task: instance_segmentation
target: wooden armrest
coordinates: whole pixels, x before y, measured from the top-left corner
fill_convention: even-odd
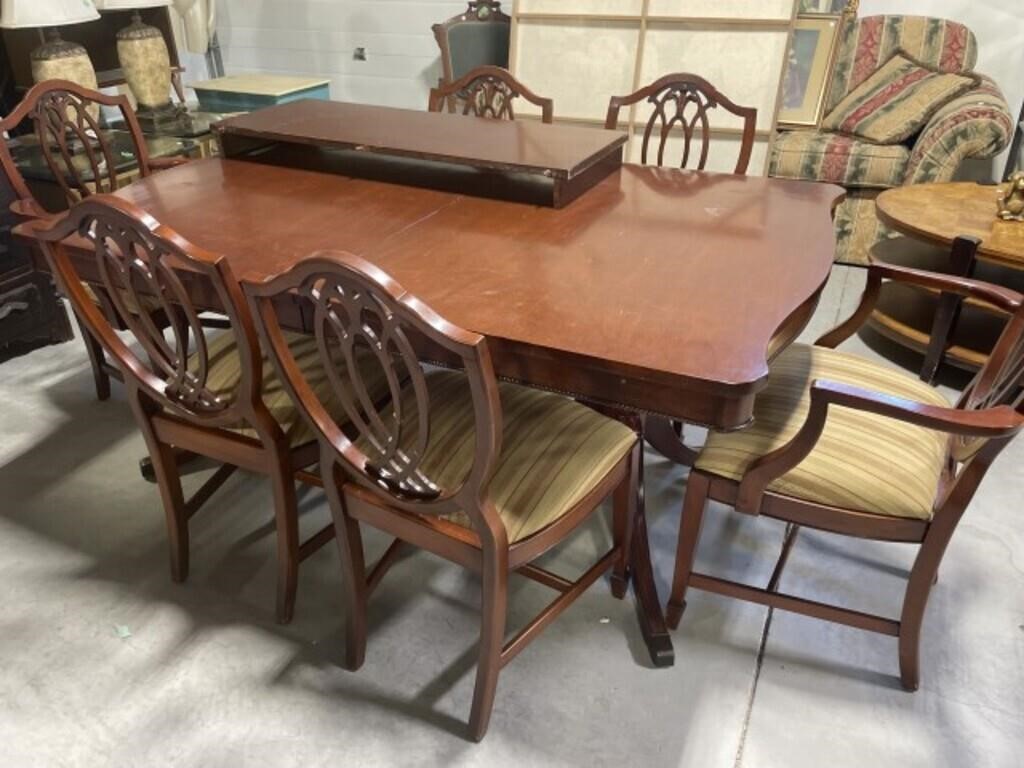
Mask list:
[[[60,217],[52,215],[51,220],[40,218],[29,219],[14,226],[11,231],[14,236],[24,238],[28,240],[35,240],[37,232],[42,232],[50,228]]]
[[[969,278],[930,272],[876,261],[869,265],[869,275],[877,275],[882,279],[895,281],[985,301],[1002,309],[1008,313],[1012,313],[1024,304],[1024,296],[1016,291],[995,284]]]
[[[825,426],[829,405],[851,408],[958,436],[985,438],[1008,438],[1021,431],[1024,426],[1024,416],[1009,406],[1004,405],[977,411],[969,411],[930,405],[837,382],[825,380],[813,380],[810,390],[811,403],[807,418],[798,433],[786,444],[755,461],[747,470],[740,483],[736,507],[738,511],[756,514],[768,484],[797,466],[813,449]]]
[[[854,386],[827,380],[814,380],[811,387],[812,403],[816,397],[830,404],[853,408],[955,435],[982,438],[1010,437],[1024,428],[1024,416],[1008,405],[997,406],[980,410],[961,410],[956,408],[935,406]]]
[[[31,219],[46,218],[53,215],[47,211],[34,200],[30,199],[17,199],[12,201],[9,208],[12,213],[21,220]]]
[[[174,156],[170,157],[165,157],[149,158],[149,166],[154,171],[164,170],[179,166],[191,162],[192,158],[184,156]]]
[[[861,303],[848,319],[819,338],[814,344],[833,349],[851,336],[863,325],[875,307],[883,280],[889,280],[945,293],[949,293],[986,302],[1011,315],[1024,304],[1024,296],[1016,291],[990,283],[969,278],[931,272],[872,260],[868,267],[868,277]]]

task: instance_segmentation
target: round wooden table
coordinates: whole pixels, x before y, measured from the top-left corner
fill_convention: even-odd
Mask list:
[[[884,191],[875,201],[880,221],[906,237],[880,242],[873,250],[874,258],[921,269],[970,276],[1024,291],[1024,223],[1003,221],[996,217],[997,187],[969,182],[955,182],[905,186]],[[891,284],[886,286],[870,322],[872,328],[887,337],[927,356],[921,378],[931,379],[941,359],[963,368],[976,369],[984,362],[1005,321],[995,309],[981,302],[968,300],[951,315],[947,309],[949,322],[939,339],[934,338],[936,314],[943,299],[939,295],[901,285]],[[981,242],[972,258],[959,264],[952,256],[953,242],[962,235],[976,238]]]
[[[879,219],[894,230],[910,237],[948,248],[958,236],[973,236],[982,241],[977,253],[978,258],[1024,271],[1024,223],[999,220],[996,216],[996,200],[998,187],[966,182],[912,185],[886,190],[875,200]]]

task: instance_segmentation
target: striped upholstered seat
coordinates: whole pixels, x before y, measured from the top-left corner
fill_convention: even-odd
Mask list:
[[[587,495],[636,444],[634,431],[568,398],[507,383],[498,384],[503,414],[501,454],[488,491],[505,525],[510,544],[526,538],[558,520]],[[462,374],[437,371],[426,375],[430,396],[430,441],[420,468],[425,476],[445,490],[459,488],[470,470],[475,450],[475,419],[467,381]],[[415,440],[416,400],[410,389],[403,398],[403,440]],[[459,513],[451,521],[470,527],[469,518]]]
[[[154,297],[141,295],[142,312],[152,313],[161,311],[163,307],[160,301]],[[126,309],[133,314],[140,314],[140,309],[139,305],[131,294],[126,291],[122,291],[121,294]],[[99,306],[103,308],[103,302],[101,302],[92,285],[82,282],[87,294],[92,301]]]
[[[264,355],[262,398],[270,413],[281,427],[293,447],[316,440],[316,434],[299,412],[269,359]],[[207,385],[212,393],[229,400],[235,395],[241,376],[241,367],[233,333],[222,333],[210,339],[208,348],[209,370]],[[289,346],[308,384],[330,409],[332,401],[332,389],[326,372],[322,367],[315,337],[296,333],[285,333]],[[387,384],[383,370],[379,365],[366,366],[364,381],[371,397],[376,401],[387,397]],[[233,431],[254,438],[258,437],[255,430],[247,426],[240,426]],[[195,370],[197,364],[190,361],[190,370]],[[346,420],[339,418],[337,422],[343,424]]]
[[[767,490],[807,501],[883,515],[929,520],[932,515],[949,436],[888,418],[851,409],[832,406],[824,430],[812,452],[799,465],[770,484]],[[809,407],[809,386],[814,379],[835,381],[936,406],[949,407],[949,402],[935,389],[905,373],[859,357],[820,347],[793,345],[773,363],[767,387],[757,396],[753,426],[735,433],[712,433],[695,465],[698,470],[738,481],[752,462],[788,442],[804,423]]]

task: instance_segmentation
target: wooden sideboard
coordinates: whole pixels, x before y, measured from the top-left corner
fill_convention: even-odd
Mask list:
[[[34,271],[32,255],[29,247],[11,237],[11,227],[17,223],[9,207],[15,196],[6,179],[0,176],[0,361],[5,360],[17,351],[26,351],[34,345],[67,341],[73,337],[67,310],[58,298],[50,274]]]

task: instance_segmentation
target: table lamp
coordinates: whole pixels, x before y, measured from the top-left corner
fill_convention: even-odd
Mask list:
[[[117,46],[118,58],[126,81],[137,102],[137,115],[144,128],[156,129],[177,123],[185,110],[183,106],[173,104],[170,97],[172,74],[169,51],[161,31],[156,27],[143,23],[139,13],[139,9],[170,6],[172,0],[96,0],[96,6],[103,11],[120,10],[129,10],[133,11],[131,23],[117,32]]]
[[[32,28],[46,29],[44,43],[30,53],[32,75],[35,82],[53,79],[65,79],[94,90],[98,87],[95,69],[84,47],[76,43],[62,40],[57,27],[96,20],[100,18],[92,0],[2,0],[2,11],[0,15],[0,27],[9,29]]]

